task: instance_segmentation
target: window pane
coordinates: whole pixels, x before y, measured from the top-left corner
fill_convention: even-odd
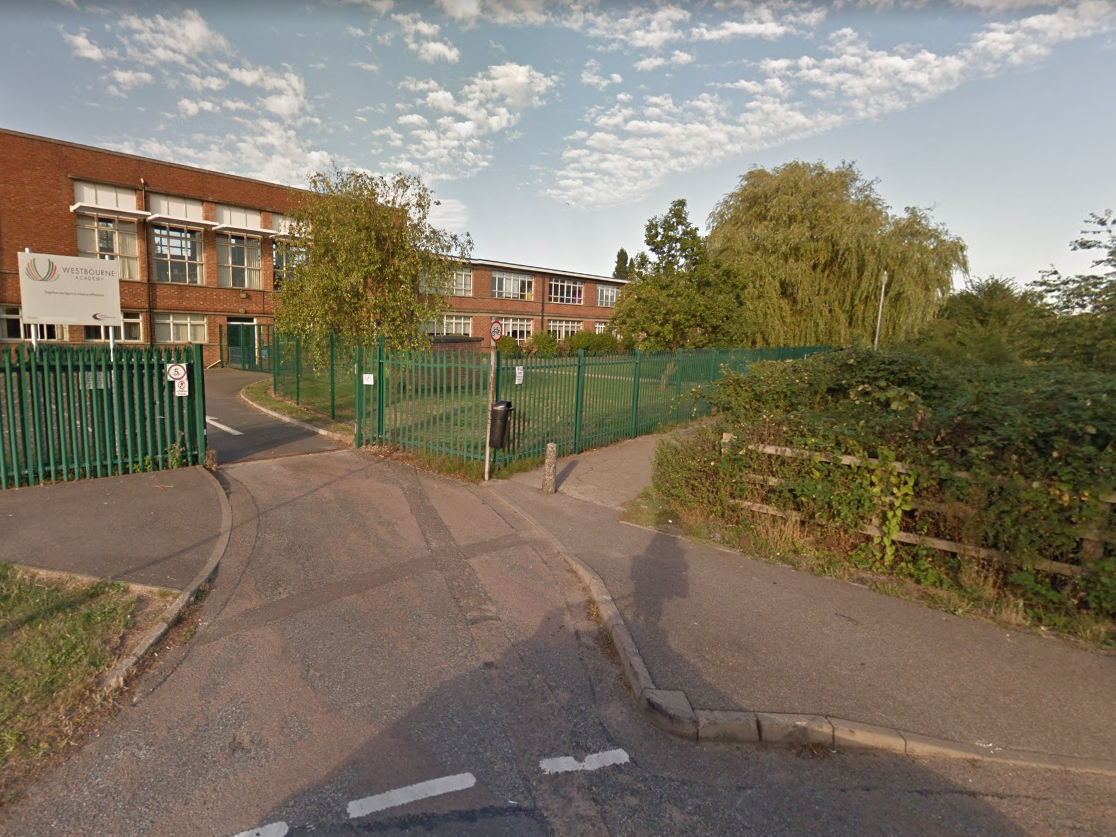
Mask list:
[[[77,230],[79,253],[83,255],[88,254],[93,254],[97,252],[97,235],[95,230],[80,225]]]
[[[171,328],[169,322],[162,322],[157,320],[155,324],[155,332],[157,342],[165,343],[170,342],[171,332]]]
[[[141,323],[138,321],[131,321],[126,318],[123,326],[124,334],[124,340],[137,342],[141,340]]]

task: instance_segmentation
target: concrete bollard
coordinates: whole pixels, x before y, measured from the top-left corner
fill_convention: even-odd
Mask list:
[[[555,493],[556,489],[555,483],[556,479],[556,443],[547,443],[542,489],[542,493],[547,494],[551,494]]]

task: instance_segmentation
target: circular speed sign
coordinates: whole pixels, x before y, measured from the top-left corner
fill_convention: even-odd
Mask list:
[[[167,376],[169,380],[174,381],[184,380],[187,375],[187,369],[185,364],[169,364],[167,368]]]
[[[490,335],[493,342],[498,341],[503,335],[503,327],[501,321],[497,320],[492,320],[490,327]]]

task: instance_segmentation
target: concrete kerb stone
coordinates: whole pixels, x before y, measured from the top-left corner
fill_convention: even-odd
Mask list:
[[[498,499],[530,523],[554,547],[584,584],[612,637],[638,710],[648,721],[668,734],[702,743],[766,743],[776,745],[816,745],[847,752],[878,751],[913,757],[963,759],[1025,767],[1116,776],[1116,761],[1065,756],[1029,751],[988,748],[830,716],[763,712],[694,709],[684,691],[658,689],[607,588],[597,573],[577,558],[531,514],[507,498],[492,492]]]
[[[219,534],[207,563],[187,587],[168,608],[157,625],[153,627],[118,664],[98,678],[98,686],[105,691],[122,686],[133,669],[161,640],[178,619],[183,611],[194,598],[200,588],[212,578],[228,546],[232,527],[232,515],[231,506],[223,486],[212,472],[202,469],[210,477],[217,492],[221,506],[221,522]]]
[[[267,408],[251,400],[242,389],[238,394],[239,399],[249,406],[273,418],[330,439],[351,448],[354,441],[353,437],[327,430]]]

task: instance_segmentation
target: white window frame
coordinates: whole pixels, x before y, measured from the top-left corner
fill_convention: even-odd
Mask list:
[[[140,281],[138,247],[138,225],[135,219],[125,219],[110,215],[81,212],[76,215],[78,247],[78,256],[120,262],[120,280]],[[84,246],[83,238],[91,234],[94,240],[95,249]],[[111,236],[110,248],[105,250],[106,234]],[[120,225],[130,226],[130,230],[120,228]],[[83,236],[83,230],[88,232]]]
[[[0,306],[0,321],[3,325],[0,329],[0,342],[13,342],[32,341],[32,329],[36,329],[38,341],[47,342],[65,342],[67,335],[66,326],[61,324],[45,323],[23,323],[21,315],[21,306]],[[12,337],[7,334],[10,322],[18,322],[17,331],[20,337]]]
[[[155,312],[153,316],[156,342],[162,344],[207,343],[207,320],[206,315],[186,312]],[[185,327],[187,340],[175,340],[176,328]],[[200,335],[201,339],[197,339],[197,328],[201,328]]]
[[[608,322],[597,321],[595,324],[595,334],[603,334],[607,332],[608,328]]]
[[[291,278],[295,265],[301,260],[305,258],[305,252],[302,248],[296,247],[286,239],[274,238],[272,242],[272,290],[277,290],[284,281]]]
[[[428,321],[425,325],[426,334],[434,336],[460,336],[471,337],[471,326],[472,318],[468,316],[446,315],[439,320]]]
[[[452,295],[463,297],[471,297],[473,286],[471,269],[466,268],[454,270],[453,276]]]
[[[159,222],[149,224],[150,238],[151,281],[164,284],[204,285],[204,230],[184,225]],[[167,256],[160,256],[156,245],[157,237],[161,232],[167,236]],[[173,266],[177,264],[184,265],[186,281],[176,281],[173,277]],[[189,248],[181,243],[196,240],[196,259],[189,258]],[[165,262],[167,278],[159,279],[157,265]],[[191,265],[195,268],[193,280],[191,278]],[[176,250],[181,252],[182,256],[176,255]]]
[[[235,233],[223,233],[217,233],[218,286],[224,288],[249,289],[259,289],[261,285],[262,261],[262,241],[260,237]],[[236,262],[239,253],[240,263]]]
[[[262,215],[260,211],[237,206],[223,205],[216,205],[216,212],[217,224],[241,230],[262,230]]]
[[[135,188],[115,186],[85,181],[74,181],[75,204],[85,204],[106,209],[119,209],[127,212],[141,214],[137,209],[137,197]]]
[[[597,307],[615,307],[619,292],[619,287],[611,285],[598,284],[596,297],[597,301]]]
[[[548,332],[553,335],[559,340],[563,340],[570,336],[583,330],[582,321],[578,320],[554,319],[548,321],[547,326]]]
[[[492,298],[520,300],[533,300],[533,279],[531,275],[492,270],[491,291]]]
[[[203,205],[201,200],[158,194],[150,194],[148,199],[152,214],[162,218],[171,219],[183,222],[195,221],[200,222],[204,221]],[[205,222],[209,225],[215,225],[215,222]]]
[[[520,318],[506,317],[500,319],[503,329],[504,336],[512,336],[520,346],[525,343],[531,338],[533,331],[533,318]]]
[[[579,305],[583,304],[583,282],[579,280],[551,277],[548,281],[548,302],[558,304],[566,304]]]
[[[108,342],[110,331],[114,331],[116,336],[116,343],[143,343],[143,320],[141,312],[122,312],[123,322],[123,334],[120,326],[109,326],[87,325],[83,326],[83,342]],[[134,337],[129,337],[129,326],[135,326]],[[95,334],[100,336],[89,336]]]

